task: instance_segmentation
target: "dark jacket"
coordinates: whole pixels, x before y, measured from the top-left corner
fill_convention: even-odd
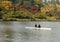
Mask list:
[[[40,24],[39,26],[38,24],[38,28],[41,28]]]
[[[37,27],[37,24],[35,24],[35,27]]]

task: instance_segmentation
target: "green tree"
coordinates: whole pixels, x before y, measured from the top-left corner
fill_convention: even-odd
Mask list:
[[[41,10],[41,6],[42,8],[44,6],[42,0],[35,0],[35,2],[38,6],[38,10]]]
[[[34,0],[36,4],[38,4],[42,3],[42,0]]]
[[[56,12],[57,9],[55,0],[52,0],[52,2],[54,6],[54,11],[53,13],[56,17],[56,14],[57,10]]]
[[[24,5],[24,0],[21,0],[21,4],[19,5]]]
[[[31,6],[34,6],[35,4],[34,0],[31,0],[30,4],[31,2]]]

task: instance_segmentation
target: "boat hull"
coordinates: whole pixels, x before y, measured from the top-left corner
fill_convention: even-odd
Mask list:
[[[53,30],[51,28],[47,28],[41,27],[42,28],[30,27],[25,27],[26,29],[30,29],[41,30]]]

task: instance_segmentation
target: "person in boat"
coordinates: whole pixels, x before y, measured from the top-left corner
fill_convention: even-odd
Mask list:
[[[41,28],[41,25],[39,23],[38,28]]]
[[[35,24],[35,27],[37,27],[37,24]]]

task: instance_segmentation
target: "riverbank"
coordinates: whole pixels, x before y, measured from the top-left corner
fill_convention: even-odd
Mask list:
[[[23,21],[21,22],[30,21],[51,21],[60,22],[60,19],[25,19],[13,18],[7,18],[9,19],[4,20],[6,19],[0,19],[0,21]]]

